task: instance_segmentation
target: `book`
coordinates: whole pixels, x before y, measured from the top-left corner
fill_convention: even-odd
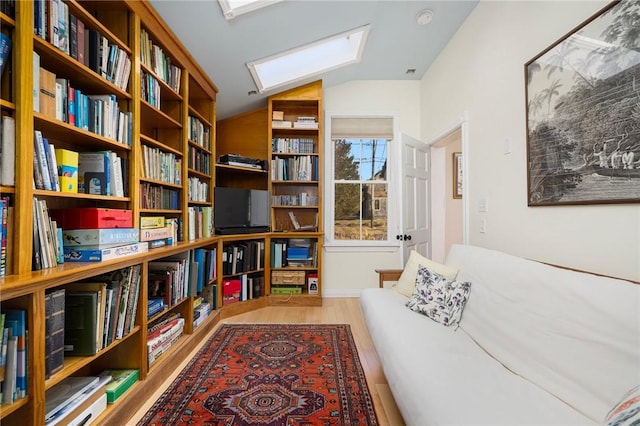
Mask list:
[[[45,424],[50,423],[54,416],[79,397],[84,393],[93,388],[99,383],[100,379],[96,376],[70,376],[48,389],[45,394]]]
[[[33,108],[34,112],[40,112],[40,101],[39,103],[40,95],[39,71],[40,69],[40,57],[37,52],[33,51],[32,59],[33,73],[33,81],[32,96]]]
[[[2,127],[0,131],[1,142],[0,149],[0,185],[9,186],[15,186],[15,180],[15,121],[14,117],[7,115],[3,115],[0,123]]]
[[[16,382],[17,376],[17,338],[9,333],[7,344],[5,375],[4,381],[2,385],[3,395],[2,403],[12,403],[16,400],[17,392]]]
[[[99,351],[98,344],[97,328],[98,330],[99,305],[101,296],[98,291],[67,291],[65,297],[65,354],[79,356],[93,356]]]
[[[160,228],[165,226],[165,216],[140,216],[140,229],[156,228]]]
[[[5,311],[5,323],[14,323],[12,334],[16,339],[16,377],[15,384],[16,398],[23,398],[26,396],[27,388],[26,352],[27,348],[26,342],[27,336],[27,326],[26,311],[21,309],[10,309]]]
[[[0,77],[2,74],[6,64],[9,60],[9,56],[11,51],[12,42],[10,36],[4,33],[0,33]]]
[[[43,138],[44,147],[47,158],[47,162],[51,181],[52,189],[58,192],[61,190],[60,185],[58,174],[58,170],[57,161],[55,154],[55,147],[51,142],[50,144],[47,138]]]
[[[63,230],[64,247],[74,247],[93,246],[101,248],[117,245],[124,245],[138,242],[140,237],[140,232],[138,228],[100,228],[98,229],[71,229]]]
[[[108,369],[99,374],[100,377],[107,376],[111,376],[112,380],[106,385],[107,403],[112,404],[119,398],[136,382],[138,381],[139,375],[139,370],[135,369]]]
[[[45,379],[63,369],[64,364],[64,342],[65,320],[65,288],[59,288],[45,293]]]
[[[79,152],[78,169],[78,192],[87,194],[106,195],[110,195],[110,156],[104,152]]]
[[[99,351],[105,346],[103,339],[105,323],[104,321],[106,305],[107,284],[103,281],[79,281],[77,282],[68,284],[65,286],[66,294],[71,294],[89,292],[98,294],[98,297],[96,311],[96,323],[95,327],[96,345],[97,351]]]
[[[79,156],[78,152],[65,149],[55,149],[55,155],[57,166],[57,173],[61,192],[74,193],[78,193],[78,166]]]
[[[68,404],[63,407],[52,415],[45,423],[46,426],[72,426],[87,424],[93,418],[106,409],[107,404],[106,399],[106,384],[112,379],[109,377],[100,378],[97,383],[88,388],[74,398],[68,400]]]
[[[52,118],[56,118],[56,75],[52,72],[40,67],[39,72],[39,111],[40,113]]]
[[[148,242],[140,242],[138,243],[127,244],[113,247],[103,248],[92,246],[85,246],[81,248],[75,247],[70,248],[68,247],[64,248],[64,260],[71,262],[97,262],[115,259],[140,253],[148,252]]]
[[[171,227],[163,227],[161,228],[148,228],[140,230],[140,241],[150,241],[169,238],[173,236],[173,233]]]
[[[44,139],[41,130],[34,130],[34,155],[37,161],[37,170],[36,170],[34,161],[34,177],[37,189],[52,190],[51,177],[44,145]],[[38,187],[38,181],[42,182],[42,187]],[[37,172],[38,176],[35,176]]]

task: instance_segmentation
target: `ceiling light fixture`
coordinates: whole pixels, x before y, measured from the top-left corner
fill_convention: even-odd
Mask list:
[[[228,21],[240,15],[274,4],[283,0],[218,0],[222,10],[223,14]]]
[[[433,13],[430,9],[426,9],[421,11],[416,15],[416,22],[420,25],[427,25],[432,21],[433,17]]]
[[[274,88],[279,87],[347,65],[360,62],[371,25],[366,25],[349,31],[336,35],[268,57],[247,63],[248,67],[260,93]]]

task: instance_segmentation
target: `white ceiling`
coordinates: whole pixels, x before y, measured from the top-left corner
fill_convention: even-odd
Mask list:
[[[286,0],[227,21],[217,0],[150,0],[150,2],[219,89],[216,118],[222,119],[265,105],[264,100],[271,92],[248,95],[257,88],[245,63],[370,23],[371,29],[361,62],[311,78],[307,81],[322,79],[325,88],[353,80],[419,80],[436,57],[476,5],[478,0],[425,1],[421,0],[390,0],[378,1],[356,0]],[[433,20],[426,27],[416,24],[416,14],[423,9],[433,10]],[[407,74],[407,69],[415,69],[415,74]],[[274,93],[288,88],[275,89]]]

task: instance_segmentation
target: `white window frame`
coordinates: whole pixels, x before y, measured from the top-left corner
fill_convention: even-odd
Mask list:
[[[327,252],[350,251],[396,251],[400,245],[395,238],[402,216],[402,209],[389,208],[389,206],[400,206],[399,182],[400,176],[399,169],[401,152],[400,147],[399,114],[395,112],[383,113],[356,113],[352,112],[346,113],[330,111],[326,111],[324,129],[325,134],[324,149],[324,172],[325,179],[323,199],[324,233],[324,247]],[[387,160],[387,180],[388,202],[387,214],[388,218],[387,229],[387,240],[381,241],[356,241],[334,240],[335,211],[334,206],[334,188],[335,184],[334,177],[334,164],[335,160],[334,147],[331,135],[331,119],[336,117],[355,118],[370,117],[393,118],[393,139],[389,141]]]

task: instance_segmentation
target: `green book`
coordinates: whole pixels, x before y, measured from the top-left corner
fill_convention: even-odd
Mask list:
[[[110,369],[102,372],[99,376],[111,376],[113,380],[106,385],[107,403],[113,403],[135,383],[138,381],[139,375],[139,370],[135,369]]]
[[[65,299],[65,326],[64,339],[65,355],[86,356],[96,355],[97,349],[97,326],[99,293],[87,291],[85,292],[67,292]]]

